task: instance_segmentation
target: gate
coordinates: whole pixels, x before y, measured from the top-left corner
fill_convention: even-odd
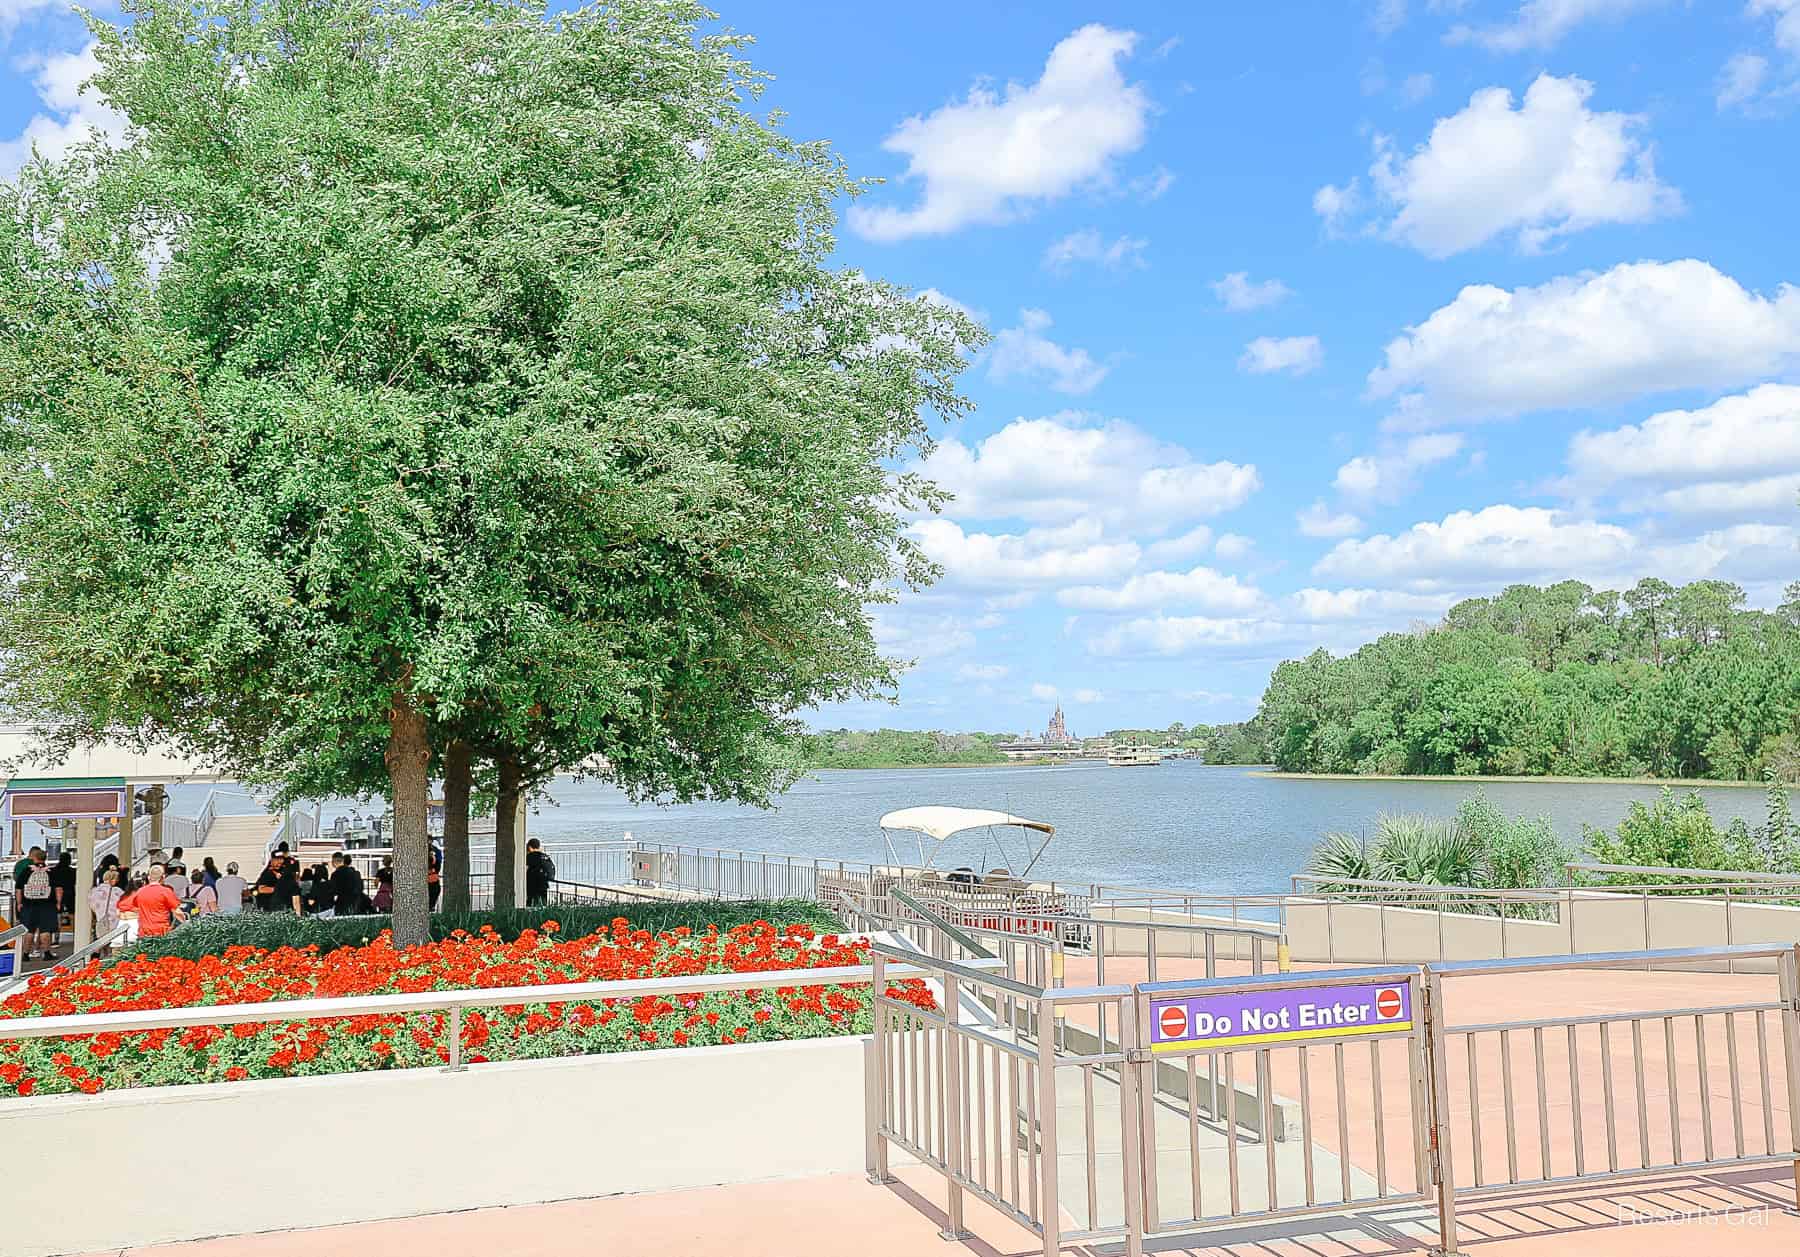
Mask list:
[[[1442,1253],[1458,1252],[1457,1203],[1490,1193],[1768,1164],[1790,1164],[1800,1183],[1800,947],[1756,945],[1139,982],[1131,986],[1045,987],[878,943],[868,1104],[869,1170],[885,1182],[890,1142],[947,1177],[951,1237],[962,1235],[962,1194],[972,1192],[1040,1236],[1047,1257],[1067,1242],[1117,1238],[1136,1257],[1146,1241],[1233,1223],[1430,1203]],[[884,991],[880,975],[891,960],[935,975],[939,1000],[927,1008]],[[1530,976],[1523,1016],[1516,982],[1510,1018],[1505,998],[1482,996],[1480,978]]]
[[[1395,967],[1148,983],[1136,987],[1137,1019],[1147,1044],[1129,1054],[1137,1072],[1144,1231],[1148,1235],[1190,1231],[1237,1219],[1273,1218],[1424,1200],[1435,1184],[1434,1103],[1426,1085],[1429,1048],[1424,987],[1417,969]]]

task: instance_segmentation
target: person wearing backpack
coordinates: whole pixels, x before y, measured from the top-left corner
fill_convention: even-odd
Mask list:
[[[546,904],[551,882],[555,879],[556,867],[550,856],[542,850],[538,839],[533,838],[528,841],[526,859],[526,899],[528,907]]]
[[[25,943],[27,961],[37,958],[52,959],[60,924],[52,879],[43,848],[34,846],[15,870],[14,876],[19,895],[19,922],[27,931]]]

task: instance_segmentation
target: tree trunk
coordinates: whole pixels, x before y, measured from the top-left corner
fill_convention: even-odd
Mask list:
[[[426,720],[409,693],[396,691],[389,711],[390,731],[384,758],[390,778],[389,796],[394,812],[391,843],[393,850],[393,941],[396,948],[416,945],[430,941],[430,913],[427,884],[429,849],[427,822],[430,754]]]
[[[517,908],[521,905],[522,893],[515,879],[515,850],[517,838],[517,813],[521,802],[519,761],[515,755],[503,753],[496,757],[498,777],[494,877],[494,908],[499,909]]]
[[[471,752],[467,744],[459,740],[450,743],[443,756],[445,813],[443,839],[442,893],[441,904],[445,912],[465,912],[470,908],[469,855],[469,837],[471,770]]]

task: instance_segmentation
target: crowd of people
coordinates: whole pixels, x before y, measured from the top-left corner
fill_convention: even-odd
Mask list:
[[[161,936],[186,920],[217,914],[234,915],[248,910],[325,917],[391,912],[393,904],[393,871],[391,854],[375,872],[372,893],[348,854],[341,852],[305,868],[285,842],[277,847],[254,882],[245,880],[234,861],[221,872],[209,855],[190,871],[182,847],[150,851],[148,868],[135,875],[114,854],[101,858],[84,906],[93,916],[95,939],[117,929],[127,913],[135,913],[137,937]],[[70,851],[63,850],[52,865],[44,848],[34,845],[13,869],[14,920],[26,928],[25,960],[52,959],[64,921],[80,909],[77,900],[78,875]],[[532,906],[546,904],[556,865],[537,839],[529,840],[526,855],[526,900]],[[430,909],[436,910],[441,894],[442,853],[433,845],[428,856],[427,890]]]

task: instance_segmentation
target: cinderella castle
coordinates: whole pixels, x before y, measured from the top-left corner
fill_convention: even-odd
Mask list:
[[[1078,741],[1067,732],[1064,713],[1059,703],[1056,707],[1043,737],[1043,745],[1066,745]]]

